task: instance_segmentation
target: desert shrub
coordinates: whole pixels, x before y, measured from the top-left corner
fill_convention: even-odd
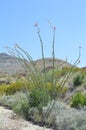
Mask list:
[[[63,98],[66,94],[68,90],[68,87],[64,86],[62,89],[62,93],[61,91],[62,95]]]
[[[62,69],[60,72],[62,77],[63,76],[66,75],[70,70],[71,69],[67,67],[65,67],[63,68]]]
[[[41,100],[39,103],[41,104],[32,104],[31,100],[29,99],[32,99],[32,95],[30,98],[29,95],[28,91],[26,92],[24,92],[20,91],[22,92],[17,92],[13,95],[4,95],[1,97],[0,98],[0,104],[2,105],[10,108],[14,110],[13,111],[17,114],[21,116],[27,120],[31,120],[37,123],[42,122],[42,107],[45,106],[45,100],[43,105],[43,97],[40,98],[41,97],[39,97]],[[37,101],[37,97],[36,100],[34,101]],[[41,91],[40,94],[42,94]],[[42,97],[44,95],[43,93]],[[38,96],[40,96],[39,94]]]
[[[47,85],[47,89],[49,92],[49,94],[52,98],[53,96],[53,100],[55,96],[56,99],[56,97],[60,97],[61,98],[65,95],[68,90],[69,89],[65,86],[61,88],[61,86],[59,82],[56,82],[54,88],[52,82],[47,82],[46,87]]]
[[[29,89],[29,84],[28,86],[27,82],[14,82],[16,83],[11,83],[7,85],[8,84],[4,84],[0,85],[0,95],[6,94],[7,95],[11,95],[17,92],[18,91],[24,90],[25,89]]]
[[[36,107],[40,110],[42,110],[42,107],[46,105],[48,105],[46,104],[50,101],[50,97],[48,91],[45,90],[47,89],[40,87],[36,87],[38,88],[35,88],[31,91],[29,95],[29,99],[30,107]]]
[[[29,101],[26,94],[22,94],[24,95],[17,96],[17,99],[14,106],[12,108],[16,114],[17,113],[19,116],[20,114],[23,118],[28,119],[29,119],[28,115],[28,111],[30,107],[29,102]]]
[[[12,95],[18,91],[20,90],[20,87],[18,86],[11,85],[13,86],[9,85],[6,90],[6,92],[5,90],[6,95]]]
[[[84,77],[84,75],[77,74],[74,78],[73,81],[73,85],[76,86],[81,85],[83,81]]]
[[[54,78],[57,79],[58,77],[58,79],[67,75],[67,74],[70,70],[72,68],[68,68],[66,67],[61,69],[55,68],[54,71]],[[53,70],[49,70],[47,73],[47,78],[51,83],[52,79],[52,76]]]
[[[51,102],[47,105],[47,106],[43,108],[43,113],[45,118],[44,119],[45,122],[51,126],[52,126],[56,129],[55,130],[59,129],[57,130],[82,130],[83,127],[83,130],[85,130],[86,128],[86,111],[82,110],[77,110],[73,108],[71,108],[63,103],[64,102],[59,101],[55,102],[57,101],[53,101]],[[47,113],[49,114],[47,118]]]
[[[41,112],[37,109],[39,108],[33,107],[32,107],[28,109],[28,119],[36,123],[40,123],[40,125],[43,121],[42,117],[42,113],[39,113]]]
[[[0,99],[0,103],[2,102],[4,105],[6,102],[6,105],[10,106],[16,113],[24,117],[25,119],[30,120],[31,120],[37,123],[41,123],[41,121],[44,125],[45,124],[49,126],[52,126],[55,130],[59,129],[57,130],[86,130],[86,110],[80,109],[82,110],[76,110],[78,109],[71,108],[62,102],[60,101],[54,101],[54,100],[49,102],[47,105],[42,108],[42,111],[40,115],[40,112],[37,107],[30,107],[29,100],[29,93],[19,92],[18,92],[13,95],[4,95],[3,98],[1,97]],[[2,101],[1,99],[2,98]]]
[[[73,72],[78,73],[76,72],[80,72],[81,74],[82,70],[83,69],[76,67],[74,67],[73,70]]]
[[[28,119],[29,118],[28,115],[29,106],[28,93],[22,92],[17,92],[13,95],[4,95],[1,97],[0,98],[0,104],[10,108],[14,110],[14,112],[18,114],[19,116],[20,114],[23,118]]]
[[[12,107],[14,104],[14,100],[13,95],[2,95],[0,98],[0,105],[5,106],[11,108],[12,108]]]
[[[55,79],[60,78],[60,77],[65,75],[67,72],[65,69],[59,69],[55,68],[54,71],[54,77]],[[47,81],[52,82],[52,78],[53,70],[52,69],[48,71],[47,74]]]
[[[10,86],[6,84],[2,84],[1,86],[0,84],[0,96],[4,95],[7,89],[8,86]]]
[[[71,103],[71,107],[79,108],[85,106],[86,106],[86,94],[84,94],[81,92],[77,92],[73,97]]]

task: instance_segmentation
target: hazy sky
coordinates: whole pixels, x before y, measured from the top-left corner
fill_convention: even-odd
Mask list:
[[[13,47],[15,43],[17,43],[23,48],[30,53],[34,60],[35,59],[41,58],[41,51],[39,39],[37,35],[37,31],[33,23],[38,22],[41,32],[42,37],[44,44],[45,57],[51,57],[52,55],[52,31],[48,22],[49,19],[53,26],[56,26],[56,31],[55,50],[55,54],[56,58],[59,58],[65,60],[67,56],[68,61],[73,63],[76,59],[78,56],[78,47],[80,46],[82,47],[81,58],[79,66],[82,67],[82,66],[86,66],[86,0],[0,0],[0,52],[6,52],[6,50],[2,47],[7,46]]]

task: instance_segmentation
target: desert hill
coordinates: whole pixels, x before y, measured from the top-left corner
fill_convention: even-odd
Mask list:
[[[20,73],[24,73],[25,71],[25,69],[23,65],[22,61],[18,60],[19,59],[15,57],[5,53],[0,53],[0,73],[3,74],[4,73],[10,75],[11,74]],[[55,67],[63,68],[64,67],[69,67],[72,65],[70,64],[65,61],[57,59],[55,59]],[[52,69],[53,65],[53,59],[51,58],[45,58],[45,65],[47,70],[48,70]],[[43,70],[43,60],[41,59],[37,59],[39,60],[35,60],[34,63],[36,67],[38,67],[42,72]],[[31,66],[30,62],[27,63]]]
[[[20,62],[19,60],[18,62],[18,59],[12,56],[5,53],[0,53],[0,73],[4,73],[11,74],[18,73],[24,71],[24,70]]]

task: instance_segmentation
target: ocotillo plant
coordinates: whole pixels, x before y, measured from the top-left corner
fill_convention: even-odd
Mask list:
[[[48,78],[47,75],[46,66],[46,62],[44,54],[43,40],[42,39],[39,26],[38,25],[38,24],[33,25],[37,28],[38,35],[40,42],[41,48],[43,68],[44,71],[42,73],[36,65],[35,67],[35,63],[33,59],[29,53],[27,52],[17,44],[16,43],[14,48],[7,47],[9,48],[7,48],[9,52],[10,53],[18,58],[18,60],[24,61],[23,62],[25,66],[26,71],[27,69],[27,78],[28,82],[32,83],[34,86],[35,87],[40,88],[44,90],[45,89],[46,98],[49,95],[52,101],[53,99],[56,100],[58,100],[56,99],[61,98],[62,94],[60,93],[69,77],[71,76],[73,68],[79,63],[80,59],[81,51],[81,47],[79,47],[79,55],[77,59],[76,60],[72,66],[71,64],[70,70],[63,79],[60,84],[60,86],[58,92],[56,91],[57,83],[57,79],[55,77],[55,50],[54,45],[55,47],[55,39],[56,27],[51,25],[50,21],[49,23],[53,32],[52,45],[52,66],[53,64],[51,76],[52,77],[51,84],[52,86],[51,91],[51,95],[48,94],[50,94],[47,86],[48,81],[47,78]],[[28,64],[28,60],[29,62],[31,64]],[[44,99],[45,101],[46,103],[46,99]],[[29,77],[31,78],[28,78]]]

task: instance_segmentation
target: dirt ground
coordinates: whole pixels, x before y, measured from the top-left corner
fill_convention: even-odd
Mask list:
[[[53,129],[38,126],[33,124],[30,122],[26,121],[23,119],[19,117],[14,113],[13,112],[13,111],[0,106],[0,130],[51,130]]]

